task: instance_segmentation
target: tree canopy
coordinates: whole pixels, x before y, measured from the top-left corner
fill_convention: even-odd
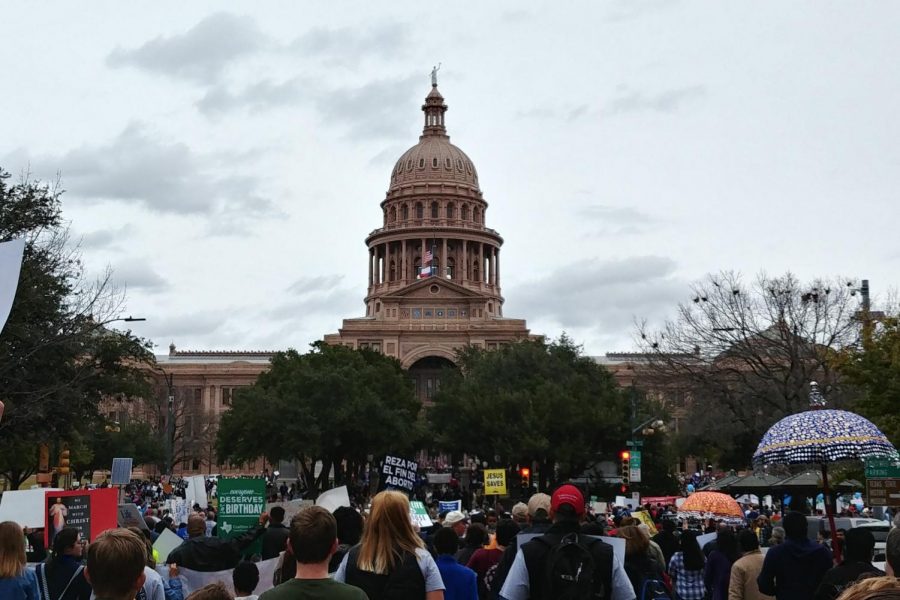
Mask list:
[[[628,421],[627,400],[608,371],[587,356],[567,337],[551,343],[540,340],[518,342],[491,351],[470,347],[460,350],[457,358],[458,370],[449,368],[427,414],[437,448],[459,454],[466,453],[490,461],[499,458],[499,465],[529,464],[533,461],[540,463],[541,487],[545,489],[551,483],[577,476],[601,460],[613,460],[627,437]]]
[[[369,455],[375,457],[388,453],[406,453],[415,450],[423,439],[423,428],[417,419],[422,405],[414,396],[413,385],[397,360],[369,350],[355,350],[342,346],[331,346],[318,342],[305,355],[293,350],[277,353],[272,360],[270,370],[260,375],[255,384],[236,391],[232,408],[222,416],[218,429],[217,446],[219,458],[236,464],[263,457],[273,464],[282,459],[296,459],[301,465],[306,482],[311,487],[324,488],[330,469],[334,467],[335,481],[340,484],[345,478],[344,460],[351,471],[365,464]],[[322,469],[318,478],[314,477],[315,464],[322,461]]]
[[[16,487],[36,469],[38,443],[64,443],[74,440],[78,431],[90,427],[98,417],[97,406],[102,397],[137,397],[147,393],[147,379],[138,364],[152,359],[149,343],[126,332],[108,329],[107,325],[119,316],[124,306],[124,292],[113,285],[109,269],[96,281],[85,276],[78,246],[70,240],[61,212],[61,190],[24,178],[11,186],[9,174],[0,170],[0,242],[23,237],[26,243],[18,288],[8,321],[0,336],[0,388],[6,407],[0,426],[0,469]]]

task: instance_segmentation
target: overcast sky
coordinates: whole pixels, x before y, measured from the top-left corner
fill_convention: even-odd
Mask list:
[[[367,272],[366,234],[381,224],[380,206],[395,159],[418,139],[431,67],[438,62],[451,140],[473,158],[488,203],[487,224],[505,236],[502,268],[505,315],[526,318],[533,332],[555,336],[565,330],[592,354],[633,349],[633,319],[663,320],[689,295],[688,283],[710,272],[733,268],[746,274],[794,272],[804,279],[828,275],[870,279],[877,294],[900,284],[900,35],[900,2],[684,2],[661,0],[586,2],[355,3],[241,2],[7,2],[0,20],[0,50],[3,66],[0,100],[0,166],[16,175],[28,166],[38,178],[62,177],[65,212],[92,272],[110,264],[128,292],[128,313],[149,319],[132,330],[153,340],[162,353],[171,341],[181,349],[299,349],[339,327],[343,317],[362,316]]]

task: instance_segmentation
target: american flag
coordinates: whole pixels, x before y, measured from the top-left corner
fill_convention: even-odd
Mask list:
[[[428,250],[425,252],[423,264],[427,264],[431,262],[433,260],[433,256],[432,251]]]

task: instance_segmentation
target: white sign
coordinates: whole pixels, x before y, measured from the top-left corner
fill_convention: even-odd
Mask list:
[[[161,562],[165,562],[168,556],[171,552],[182,544],[184,540],[169,529],[165,528],[152,546],[158,552]]]
[[[314,505],[313,500],[298,499],[285,502],[274,502],[266,504],[266,512],[271,514],[272,508],[279,507],[283,508],[285,511],[284,523],[288,524],[299,511],[305,507]]]
[[[433,522],[429,516],[426,508],[422,501],[410,501],[410,515],[413,524],[418,526],[421,529],[428,528],[433,526]]]
[[[233,569],[214,572],[200,572],[179,567],[179,578],[182,583],[182,593],[185,598],[194,591],[212,583],[222,583],[233,594]],[[280,567],[283,554],[275,558],[255,563],[259,573],[259,582],[253,591],[254,595],[259,595],[273,587],[275,571]],[[160,565],[155,570],[168,582],[168,566]]]
[[[25,238],[0,243],[0,332],[2,332],[11,310],[18,284],[25,244]]]
[[[710,542],[715,540],[717,537],[717,532],[705,534],[697,537],[697,541],[701,549],[702,549],[704,545]]]
[[[208,507],[205,483],[205,477],[200,475],[187,478],[186,499],[191,510],[195,504],[199,504],[201,509],[205,509]]]
[[[4,492],[0,501],[0,522],[7,521],[14,521],[22,527],[37,528],[42,528],[46,526],[45,503],[45,496],[47,491],[63,491],[58,488],[37,488],[26,490],[12,490]]]
[[[350,507],[350,502],[347,487],[341,486],[321,493],[316,501],[316,505],[324,508],[330,512],[334,512],[338,508],[345,506]]]

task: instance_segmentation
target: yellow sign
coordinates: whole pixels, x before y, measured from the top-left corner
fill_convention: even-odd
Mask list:
[[[505,469],[486,469],[484,472],[484,491],[485,495],[507,495],[506,477],[506,473]]]
[[[642,523],[648,526],[650,535],[653,536],[658,533],[656,526],[651,517],[647,512],[643,511],[635,511],[631,512],[631,516],[638,519]]]

